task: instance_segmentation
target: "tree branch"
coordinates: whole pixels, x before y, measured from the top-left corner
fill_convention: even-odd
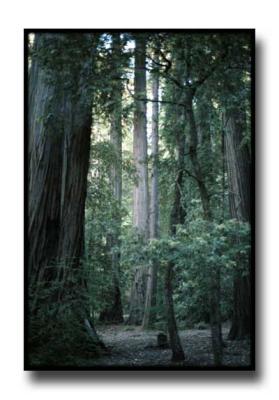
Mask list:
[[[220,57],[219,60],[214,63],[207,73],[204,73],[204,75],[194,82],[193,87],[196,89],[204,83],[216,70],[222,63],[225,59],[227,55],[227,48]]]
[[[178,103],[170,101],[164,100],[156,100],[148,98],[140,98],[135,96],[129,88],[127,82],[126,83],[126,88],[128,92],[131,96],[134,99],[139,101],[150,102],[164,104],[168,104],[175,105],[183,107],[185,107],[185,104],[183,103]]]

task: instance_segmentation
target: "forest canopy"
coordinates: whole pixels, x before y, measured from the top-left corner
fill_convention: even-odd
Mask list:
[[[251,246],[252,202],[251,196],[253,151],[253,70],[254,30],[220,31],[38,31],[26,31],[27,108],[27,196],[28,200],[27,247],[27,352],[25,358],[26,368],[101,367],[244,367],[249,368],[253,363],[253,271]]]

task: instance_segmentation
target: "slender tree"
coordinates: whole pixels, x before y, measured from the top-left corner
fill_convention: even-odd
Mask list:
[[[133,199],[133,224],[138,234],[146,241],[149,235],[148,177],[147,156],[147,142],[146,119],[146,101],[141,99],[146,99],[146,41],[144,35],[138,35],[135,39],[135,71],[134,86],[135,100],[134,123],[133,150],[134,162],[136,169],[137,181],[134,186]],[[130,302],[130,313],[128,323],[133,324],[142,324],[144,309],[146,285],[146,275],[144,266],[140,265],[135,267]]]
[[[184,109],[179,103],[183,102],[184,94],[177,85],[173,85],[173,82],[167,82],[167,89],[168,97],[171,103],[166,107],[165,114],[165,120],[170,125],[171,133],[170,141],[174,147],[176,156],[175,169],[175,180],[173,198],[171,206],[169,224],[169,235],[172,237],[176,235],[177,225],[183,224],[185,219],[186,213],[185,206],[183,203],[183,186],[185,174],[186,135],[185,124],[185,116]],[[164,289],[166,312],[167,327],[172,355],[172,361],[183,361],[185,358],[178,331],[175,313],[173,297],[173,283],[175,275],[175,261],[169,261],[166,266],[164,281]],[[184,68],[183,64],[174,51],[173,57],[174,63],[174,78],[177,79],[180,75]]]
[[[198,155],[198,134],[193,105],[196,92],[206,80],[210,77],[224,57],[223,52],[221,52],[214,57],[214,62],[210,61],[211,65],[207,66],[202,65],[199,57],[195,58],[196,50],[199,49],[200,43],[193,40],[191,36],[186,38],[179,37],[174,42],[176,49],[175,53],[177,58],[172,61],[177,65],[180,64],[180,74],[176,77],[172,76],[171,80],[179,89],[182,94],[180,104],[184,106],[184,116],[188,133],[189,155],[193,172],[191,175],[195,179],[200,195],[203,209],[204,219],[209,222],[213,220],[213,215],[210,203],[210,194],[206,182]],[[210,288],[209,292],[210,312],[213,351],[216,366],[222,364],[222,339],[221,324],[220,301],[220,272],[218,268],[212,268],[210,279]]]
[[[158,186],[158,163],[159,129],[159,76],[155,69],[152,75],[152,95],[153,99],[152,108],[152,115],[151,150],[152,161],[151,178],[150,205],[150,239],[155,239],[159,237],[159,209]],[[147,283],[145,305],[143,324],[143,328],[148,328],[154,323],[156,315],[155,309],[156,305],[157,277],[157,270],[158,266],[155,261],[148,269]],[[159,59],[158,49],[156,49],[154,54],[155,66]]]
[[[194,113],[193,110],[193,99],[194,91],[190,87],[186,93],[186,108],[185,110],[187,119],[189,126],[189,146],[190,158],[200,194],[203,210],[205,220],[209,221],[209,222],[213,220],[212,210],[211,210],[209,193],[197,154],[198,137]],[[210,319],[212,335],[212,341],[215,363],[219,366],[222,362],[222,337],[221,324],[220,301],[220,272],[218,267],[214,267],[211,272],[210,281],[210,291],[209,295],[210,303]]]
[[[112,106],[110,122],[110,140],[113,147],[115,158],[113,161],[111,169],[111,179],[112,191],[117,204],[114,217],[114,231],[109,236],[108,240],[111,254],[112,274],[112,289],[110,297],[111,299],[110,304],[100,313],[100,321],[119,323],[123,322],[123,314],[121,298],[120,283],[120,254],[121,214],[120,212],[122,200],[122,89],[121,77],[122,75],[122,63],[121,59],[122,53],[122,46],[120,34],[112,34],[112,61],[111,65],[112,71],[111,96]]]
[[[165,298],[166,306],[167,324],[171,348],[172,350],[172,361],[181,361],[185,359],[184,352],[180,340],[174,311],[173,296],[173,290],[172,286],[175,264],[171,261],[166,265],[165,282]],[[183,224],[185,217],[185,210],[182,204],[181,194],[184,174],[185,140],[184,134],[176,136],[178,158],[177,165],[177,172],[175,184],[174,199],[170,219],[170,233],[173,237],[176,233],[176,226],[179,224]]]

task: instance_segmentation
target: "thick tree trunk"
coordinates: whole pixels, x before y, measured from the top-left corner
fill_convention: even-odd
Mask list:
[[[198,137],[193,108],[193,98],[194,92],[190,87],[186,94],[186,116],[188,120],[189,128],[189,142],[190,158],[195,176],[197,181],[202,203],[203,211],[205,220],[211,221],[213,218],[210,205],[210,199],[197,153]],[[210,294],[209,292],[211,330],[214,359],[216,365],[222,365],[222,351],[223,347],[222,338],[220,302],[220,273],[218,266],[214,266],[210,275]]]
[[[29,284],[32,285],[41,280],[50,280],[55,278],[56,272],[51,266],[57,256],[57,247],[60,231],[60,204],[62,173],[62,160],[64,133],[62,121],[63,117],[63,92],[58,83],[59,79],[59,72],[53,71],[53,80],[48,79],[48,71],[44,68],[40,59],[33,58],[28,85],[29,101],[28,124],[28,148],[29,171],[28,183],[29,187],[28,204],[29,213],[28,236]],[[43,35],[37,34],[35,40],[34,51],[39,52],[43,50],[49,35]],[[54,35],[53,40],[59,40]]]
[[[94,45],[91,34],[37,34],[35,41],[35,55],[32,61],[29,85],[29,232],[29,284],[35,287],[36,298],[40,296],[40,281],[43,280],[50,289],[58,288],[52,298],[46,300],[56,302],[58,318],[61,307],[60,298],[69,301],[69,290],[72,294],[72,316],[82,323],[87,318],[86,289],[80,261],[83,254],[84,214],[89,156],[92,105],[91,86],[90,82],[93,65],[92,49]],[[84,52],[78,60],[72,54],[80,46]],[[56,58],[52,54],[59,54]]]
[[[146,112],[146,102],[138,99],[146,97],[146,76],[145,63],[146,45],[144,37],[140,36],[136,38],[135,59],[135,86],[134,90],[136,99],[135,101],[134,126],[133,153],[137,176],[137,181],[134,187],[133,198],[133,224],[140,236],[147,241],[149,234],[148,185],[147,150]],[[127,323],[141,325],[143,318],[145,301],[146,277],[145,266],[140,265],[135,267],[133,283],[131,291],[130,308],[130,314]]]
[[[152,156],[151,184],[150,199],[150,239],[156,239],[159,235],[159,210],[158,187],[158,148],[159,134],[158,130],[159,120],[159,105],[158,101],[159,97],[159,76],[156,72],[152,77],[152,95],[154,101],[152,105],[152,132],[151,136]],[[157,270],[158,268],[157,263],[153,263],[149,268],[148,272],[145,305],[144,316],[142,325],[144,329],[152,326],[156,318],[156,309],[155,311],[156,303],[157,279]],[[158,60],[157,54],[154,55],[155,61]]]
[[[91,115],[92,111],[90,103],[86,110],[83,105],[83,95],[77,102],[73,102],[70,98],[65,109],[64,115],[68,125],[65,134],[63,164],[63,172],[61,202],[61,215],[60,232],[57,256],[61,267],[60,281],[63,283],[59,297],[63,298],[65,289],[68,297],[70,289],[73,297],[85,290],[86,284],[82,277],[82,272],[83,266],[81,262],[84,251],[84,215],[87,186],[87,177],[89,162],[90,139],[91,129]],[[86,90],[83,91],[85,97],[87,95]],[[69,282],[76,282],[73,284]]]
[[[89,164],[90,140],[92,121],[92,103],[93,101],[90,81],[93,67],[94,59],[90,53],[85,53],[78,62],[79,64],[77,69],[76,61],[69,65],[69,72],[71,76],[72,86],[67,89],[64,104],[64,145],[63,154],[61,198],[60,206],[61,212],[60,234],[59,239],[57,257],[62,267],[60,276],[61,282],[65,282],[65,288],[72,285],[74,296],[85,289],[85,283],[82,277],[82,266],[81,261],[84,251],[84,215],[87,186],[87,176]],[[79,44],[85,46],[89,38],[85,35],[79,37]],[[74,38],[69,37],[69,46],[73,47],[77,44]],[[63,286],[60,294],[60,299],[63,295]],[[73,284],[69,282],[76,282]]]
[[[250,182],[251,178],[250,165],[250,154],[247,144],[242,143],[246,126],[245,125],[245,111],[238,109],[225,114],[225,128],[224,132],[225,150],[228,174],[229,196],[230,216],[238,220],[250,222]],[[242,275],[241,268],[235,271],[233,301],[233,312],[232,325],[229,334],[229,339],[241,339],[250,334],[250,318],[251,300],[250,277],[250,264],[248,267],[248,274],[245,276]],[[241,263],[240,258],[237,263]]]
[[[121,41],[119,33],[118,34],[113,35],[113,42],[112,46],[113,50],[113,61],[112,65],[115,69],[115,74],[112,89],[112,100],[113,102],[111,116],[111,121],[110,140],[114,149],[115,159],[111,169],[111,182],[113,194],[117,202],[117,209],[114,216],[115,229],[109,239],[111,255],[112,275],[112,290],[110,294],[110,304],[100,313],[100,321],[104,322],[123,323],[123,312],[121,299],[120,282],[120,250],[116,252],[113,247],[120,247],[121,223],[121,216],[120,211],[122,200],[122,93],[121,72],[121,68],[117,67],[122,53]]]

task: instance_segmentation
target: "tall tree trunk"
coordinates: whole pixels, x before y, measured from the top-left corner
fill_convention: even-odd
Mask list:
[[[92,110],[90,104],[86,109],[83,105],[83,94],[76,103],[70,98],[66,104],[64,115],[68,125],[65,131],[64,151],[63,160],[63,172],[61,202],[61,216],[60,233],[57,256],[62,268],[60,278],[67,286],[70,280],[74,279],[76,283],[72,288],[76,295],[85,284],[82,278],[82,266],[81,261],[84,251],[84,215],[87,186],[87,177],[89,162],[89,158]],[[64,289],[62,286],[60,296],[62,298]],[[86,90],[84,90],[84,96],[86,96]]]
[[[110,140],[114,149],[115,159],[111,169],[111,182],[113,194],[117,203],[117,209],[114,216],[114,220],[115,228],[109,239],[110,243],[112,274],[112,291],[110,295],[110,304],[100,313],[100,321],[104,322],[123,323],[123,312],[121,299],[120,282],[120,250],[116,251],[115,252],[114,247],[120,248],[121,222],[121,216],[120,212],[122,200],[122,98],[121,67],[119,67],[120,60],[122,53],[122,48],[120,34],[114,34],[113,37],[112,49],[113,53],[112,68],[114,68],[115,74],[113,77],[112,92],[112,106],[111,119]]]
[[[70,289],[75,306],[72,310],[78,320],[86,320],[92,336],[99,341],[92,326],[87,319],[88,313],[83,295],[86,290],[81,268],[80,260],[83,254],[84,224],[84,213],[89,157],[92,106],[91,79],[94,59],[92,51],[95,45],[92,35],[82,34],[37,34],[36,39],[36,51],[32,65],[30,80],[29,115],[29,158],[30,162],[29,173],[29,238],[28,236],[30,264],[29,273],[30,282],[39,288],[39,284],[42,279],[52,288],[60,286],[54,297],[54,301],[67,298]],[[83,53],[78,60],[71,54],[81,46]],[[53,268],[48,268],[53,262]],[[59,55],[53,58],[54,53]],[[61,264],[66,267],[60,268]],[[53,271],[50,275],[49,270]]]
[[[210,198],[198,157],[197,152],[198,138],[197,131],[193,109],[193,99],[194,91],[192,88],[188,88],[186,94],[186,107],[185,111],[189,126],[189,144],[190,158],[195,176],[197,181],[202,203],[203,211],[205,220],[211,221],[213,217],[210,205]],[[216,365],[222,365],[222,346],[223,348],[222,339],[221,319],[220,302],[220,271],[217,265],[212,268],[210,276],[210,312],[211,330],[214,359]]]
[[[145,68],[146,56],[146,45],[144,37],[140,37],[136,39],[135,58],[135,80],[134,87],[135,99],[134,126],[133,149],[133,153],[137,176],[137,182],[134,187],[133,198],[133,224],[140,235],[147,239],[149,235],[149,221],[148,198],[148,179],[147,156],[147,139],[146,116],[146,101],[139,99],[146,98],[146,72]]]
[[[146,113],[146,101],[140,99],[146,98],[146,72],[145,68],[146,56],[146,45],[144,36],[136,36],[135,59],[135,79],[134,88],[135,98],[134,127],[133,150],[134,160],[137,176],[137,181],[134,187],[133,198],[133,224],[136,229],[138,234],[146,241],[149,235],[148,184],[147,148]],[[136,265],[134,272],[134,277],[131,291],[130,306],[130,314],[127,322],[131,324],[141,325],[143,318],[145,301],[146,281],[146,277],[145,266],[141,265]]]
[[[246,126],[245,117],[245,111],[240,109],[236,109],[226,113],[225,118],[225,127],[224,132],[225,150],[228,175],[229,197],[230,216],[240,221],[245,221],[250,223],[250,184],[251,178],[250,155],[248,146],[243,141]],[[251,305],[250,270],[250,264],[248,267],[248,273],[245,277],[239,269],[235,270],[234,282],[233,305],[233,315],[231,328],[229,334],[229,339],[242,339],[246,336],[250,335]],[[237,263],[241,263],[240,258]]]
[[[175,171],[176,175],[175,181],[173,202],[170,215],[169,228],[169,232],[170,236],[175,236],[176,232],[176,225],[185,223],[184,222],[186,214],[182,197],[183,183],[185,171],[185,152],[186,142],[185,119],[184,110],[179,105],[168,108],[167,111],[166,120],[170,119],[173,129],[173,133],[175,144],[177,158]],[[167,263],[165,270],[164,283],[164,292],[166,311],[167,328],[168,332],[173,361],[183,361],[185,358],[179,335],[175,316],[173,296],[173,283],[175,263],[171,261]],[[181,63],[182,58],[180,56],[175,59],[175,69],[174,73],[176,78],[178,78],[184,69],[183,63]],[[183,101],[183,92],[176,87],[173,87],[172,98],[174,102]]]
[[[173,295],[172,283],[173,279],[173,273],[175,265],[173,262],[169,262],[166,267],[165,279],[165,283],[164,287],[165,291],[166,313],[167,317],[167,324],[173,361],[183,361],[185,357],[183,349],[180,340],[174,312]],[[176,225],[184,223],[185,215],[185,211],[182,205],[181,192],[183,183],[184,169],[185,143],[185,135],[177,135],[177,149],[178,153],[177,174],[175,185],[174,200],[170,218],[170,235],[176,235]]]
[[[52,79],[48,79],[49,75],[40,58],[34,57],[32,61],[28,85],[29,102],[28,123],[28,158],[29,164],[28,183],[29,187],[28,204],[29,215],[28,234],[28,257],[29,263],[28,267],[29,285],[35,285],[40,279],[49,280],[55,277],[56,273],[51,265],[56,259],[60,228],[60,204],[62,173],[62,159],[64,134],[62,121],[63,117],[63,91],[59,84],[59,72],[52,70]],[[59,41],[59,35],[37,34],[34,43],[34,52],[39,53],[44,50],[48,39]]]
[[[158,162],[159,124],[159,75],[155,72],[152,76],[152,94],[154,102],[152,104],[152,130],[151,134],[152,160],[151,181],[150,202],[150,218],[149,222],[150,232],[150,239],[156,239],[159,235],[159,210],[158,187]],[[155,306],[156,308],[157,274],[158,266],[156,262],[153,262],[148,271],[146,292],[145,307],[143,321],[142,325],[144,329],[151,327],[155,321],[156,315]],[[158,51],[154,55],[154,60],[158,62]]]
[[[198,141],[198,137],[194,114],[192,105],[194,92],[190,87],[186,96],[186,117],[188,121],[189,127],[189,153],[194,172],[198,186],[201,198],[204,215],[206,220],[212,220],[212,214],[210,206],[209,195],[207,188],[205,184],[203,174],[200,163],[198,157],[197,151]]]

